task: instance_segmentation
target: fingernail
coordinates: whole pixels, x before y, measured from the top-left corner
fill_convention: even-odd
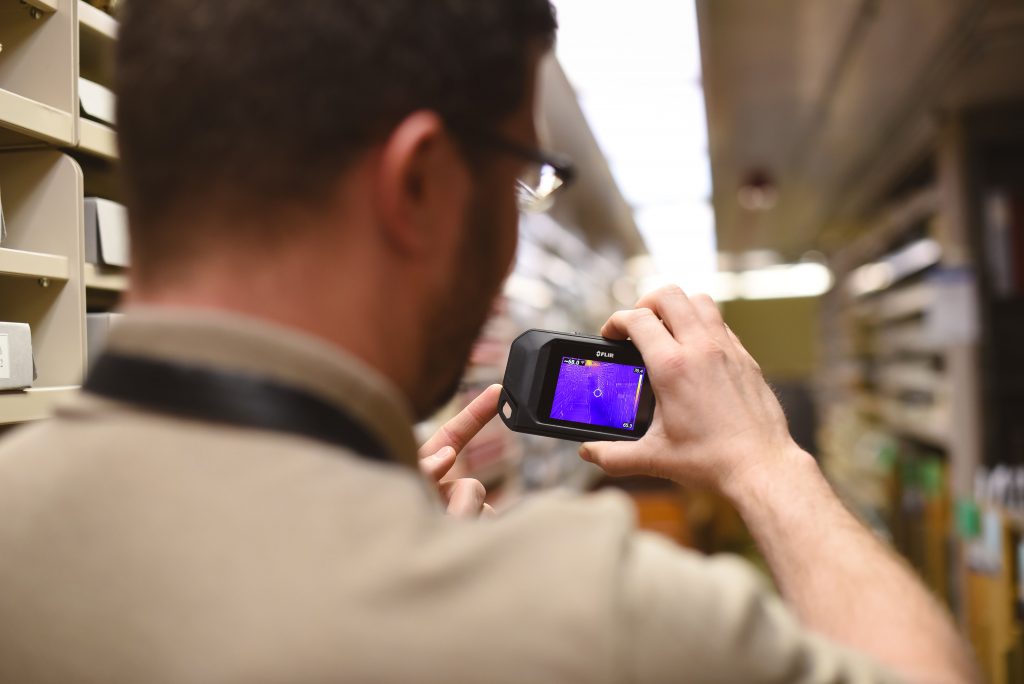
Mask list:
[[[587,461],[591,461],[590,452],[586,445],[582,445],[579,449],[579,455],[583,460]]]

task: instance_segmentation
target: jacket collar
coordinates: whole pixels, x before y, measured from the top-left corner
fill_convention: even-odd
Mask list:
[[[137,357],[201,366],[259,377],[311,394],[346,413],[372,433],[396,460],[415,467],[417,449],[412,430],[412,413],[407,402],[390,381],[369,365],[333,345],[299,331],[243,316],[219,311],[139,307],[130,309],[112,328],[105,348],[111,352]]]

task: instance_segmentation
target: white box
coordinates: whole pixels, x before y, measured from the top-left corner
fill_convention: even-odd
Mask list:
[[[36,376],[32,351],[31,330],[29,324],[19,323],[0,322],[0,391],[25,389],[32,386]]]
[[[89,313],[87,317],[87,350],[89,367],[92,366],[105,347],[107,338],[111,329],[124,315],[117,313]]]
[[[127,210],[122,204],[100,198],[85,198],[85,261],[95,265],[126,268],[130,266],[130,245]]]
[[[0,193],[0,245],[2,245],[4,240],[6,237],[6,226],[4,216],[2,198],[2,193]]]
[[[81,113],[84,118],[112,126],[116,124],[116,101],[114,93],[107,88],[84,78],[79,78],[79,100]]]

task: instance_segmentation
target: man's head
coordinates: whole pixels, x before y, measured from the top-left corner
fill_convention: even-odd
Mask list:
[[[140,302],[206,305],[233,309],[305,328],[364,356],[399,384],[422,415],[437,405],[453,385],[514,253],[516,225],[515,182],[525,160],[485,141],[495,136],[529,148],[537,143],[532,119],[534,78],[538,58],[551,44],[556,21],[547,0],[149,0],[127,4],[118,49],[119,134],[133,235],[133,300]]]

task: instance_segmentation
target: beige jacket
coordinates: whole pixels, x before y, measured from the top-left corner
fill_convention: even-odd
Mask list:
[[[702,557],[635,530],[630,504],[619,495],[538,497],[494,522],[462,522],[446,517],[417,471],[409,410],[392,388],[373,370],[321,343],[288,331],[217,314],[137,312],[113,332],[109,345],[117,352],[261,374],[331,401],[362,423],[386,445],[396,461],[382,464],[304,437],[171,417],[84,394],[62,408],[53,420],[17,430],[0,442],[0,683],[119,683],[402,682],[874,682],[891,680],[871,663],[805,631],[751,569],[738,559]]]

